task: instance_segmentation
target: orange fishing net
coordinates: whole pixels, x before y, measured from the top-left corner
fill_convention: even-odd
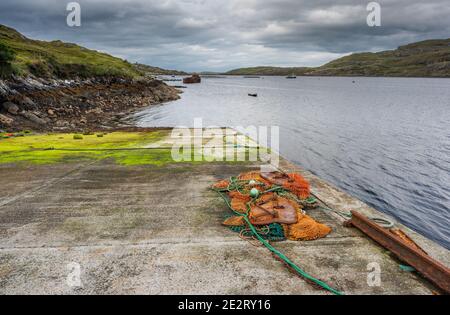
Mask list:
[[[239,199],[243,200],[247,202],[251,200],[251,197],[249,195],[241,193],[242,192],[236,191],[232,191],[228,193],[228,196],[233,199]]]
[[[286,198],[280,197],[274,193],[267,193],[260,197],[251,205],[249,215],[250,222],[254,225],[265,225],[273,223],[279,223],[292,224],[297,222],[298,218],[297,214],[299,210],[299,207],[297,203],[293,201]]]
[[[286,238],[290,240],[297,241],[307,241],[314,240],[325,237],[333,230],[329,227],[316,221],[310,217],[306,215],[299,213],[298,216],[298,222],[294,224],[289,225],[283,224],[284,229]]]
[[[245,225],[245,221],[243,216],[234,216],[227,218],[223,223],[223,225],[228,226],[241,226]]]
[[[240,213],[245,213],[247,212],[247,208],[246,204],[247,202],[241,199],[237,198],[233,198],[230,203],[232,208],[236,211]]]
[[[280,186],[284,188],[294,194],[301,199],[307,199],[310,194],[310,188],[309,184],[300,174],[294,173],[289,174],[277,171],[277,172],[262,173],[261,176],[272,184]]]
[[[253,171],[255,172],[249,172],[240,174],[238,177],[239,180],[253,180],[264,185],[269,186],[272,184],[261,176],[260,172]]]
[[[288,174],[289,180],[286,181],[282,186],[296,195],[301,199],[307,199],[310,195],[310,186],[308,182],[300,175],[296,173],[290,173],[292,174]]]
[[[222,180],[218,182],[213,185],[213,188],[220,189],[224,189],[228,187],[229,183],[229,181],[227,180]]]
[[[250,195],[245,195],[237,191],[232,191],[228,194],[231,199],[231,203],[230,201],[231,206],[234,210],[238,212],[243,213],[247,212],[247,204],[251,199]]]
[[[277,191],[264,193],[267,189],[279,186],[295,195],[302,200],[307,199],[310,195],[310,185],[302,176],[296,173],[287,174],[280,172],[265,173],[253,172],[249,172],[238,175],[237,179],[245,183],[240,183],[236,186],[237,182],[223,180],[216,183],[213,187],[217,189],[223,189],[229,187],[234,190],[227,192],[230,202],[231,208],[235,211],[244,214],[248,212],[247,203],[250,207],[249,218],[254,225],[267,224],[279,222],[282,223],[284,233],[287,239],[297,241],[304,241],[313,240],[327,236],[331,232],[331,228],[317,221],[306,215],[301,211],[302,207],[297,202],[287,198]],[[225,220],[223,224],[230,227],[244,226],[246,223],[243,216],[233,216]],[[252,201],[250,194],[252,188],[258,189],[261,194],[257,199]],[[251,185],[244,181],[250,181],[253,180],[257,183]]]

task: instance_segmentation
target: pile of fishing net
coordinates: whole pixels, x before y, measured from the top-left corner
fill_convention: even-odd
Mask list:
[[[315,199],[310,196],[310,184],[300,175],[296,173],[268,172],[269,173],[249,172],[229,179],[220,181],[213,185],[213,189],[219,193],[224,199],[234,215],[227,217],[223,224],[239,234],[244,238],[251,237],[253,233],[252,227],[263,238],[270,241],[293,240],[309,241],[325,237],[331,232],[331,228],[315,220],[306,214],[304,210],[313,207],[317,204]]]

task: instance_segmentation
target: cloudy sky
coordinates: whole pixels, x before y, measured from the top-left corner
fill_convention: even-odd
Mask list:
[[[0,0],[0,23],[15,28],[29,37],[47,40],[59,39],[110,53],[123,58],[166,68],[190,71],[221,71],[246,66],[268,65],[281,66],[316,66],[346,54],[363,51],[376,51],[395,48],[400,45],[425,39],[450,37],[450,0],[378,0],[381,7],[382,27],[368,28],[366,21],[368,0],[313,0],[309,1],[299,0],[80,0],[82,24],[80,28],[69,28],[66,23],[66,5],[71,1],[59,0]]]

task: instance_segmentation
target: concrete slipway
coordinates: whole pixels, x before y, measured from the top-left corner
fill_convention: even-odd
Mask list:
[[[110,159],[72,159],[70,163],[31,164],[27,163],[12,163],[0,164],[0,273],[0,294],[330,294],[312,286],[293,274],[264,247],[255,247],[221,225],[227,209],[221,198],[207,188],[216,181],[243,172],[258,169],[260,163],[167,163],[163,165],[145,165],[123,166]],[[310,242],[281,242],[274,245],[306,271],[348,294],[432,294],[438,290],[417,274],[400,270],[398,261],[387,252],[356,230],[342,227],[343,219],[331,212],[313,210],[308,213],[316,219],[333,227],[333,232],[326,238]],[[363,203],[331,186],[322,180],[282,159],[280,167],[287,171],[298,171],[310,180],[313,192],[330,207],[340,210],[357,210],[365,214],[382,215]],[[447,250],[402,226],[409,235],[433,257],[449,266],[450,254]],[[368,264],[376,261],[381,266],[381,286],[367,285]],[[82,287],[71,287],[66,280],[70,272],[67,265],[74,262],[80,265]]]

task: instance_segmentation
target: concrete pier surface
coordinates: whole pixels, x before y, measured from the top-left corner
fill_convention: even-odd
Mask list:
[[[0,294],[331,294],[308,283],[291,272],[264,247],[254,247],[220,224],[229,211],[221,198],[208,188],[215,182],[246,171],[259,170],[260,162],[205,162],[197,163],[171,162],[142,164],[136,163],[119,163],[113,158],[89,158],[82,156],[61,162],[41,163],[21,161],[0,163],[0,274]],[[323,239],[306,242],[276,242],[274,246],[307,272],[347,294],[432,294],[440,291],[418,274],[401,270],[397,259],[357,230],[343,227],[343,219],[332,212],[316,209],[307,212],[313,218],[332,227],[332,233]],[[308,172],[281,158],[280,166],[283,170],[300,172],[310,181],[313,193],[329,207],[342,211],[356,210],[369,215],[385,216],[360,201],[344,193]],[[403,226],[398,225],[434,258],[450,266],[450,252]],[[380,265],[380,284],[373,286],[367,284],[373,262]],[[154,143],[149,143],[148,147],[169,145],[170,139],[159,139]],[[72,282],[78,273],[80,282]]]

